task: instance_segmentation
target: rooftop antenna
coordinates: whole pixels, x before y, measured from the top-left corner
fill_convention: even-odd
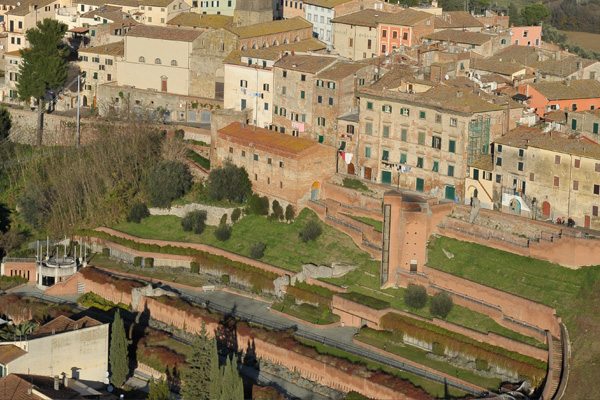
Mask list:
[[[47,235],[47,239],[46,254],[46,259],[50,258],[49,257],[49,238]]]

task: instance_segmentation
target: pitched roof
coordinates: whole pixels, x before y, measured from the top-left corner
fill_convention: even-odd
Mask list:
[[[105,55],[118,57],[122,57],[124,54],[124,41],[119,41],[113,43],[81,49],[80,48],[79,53],[87,53]]]
[[[235,64],[247,66],[247,63],[241,63],[241,57],[247,57],[274,61],[278,60],[287,52],[295,51],[302,52],[318,51],[321,50],[326,49],[326,44],[315,38],[310,38],[310,39],[283,45],[256,49],[236,50],[231,52],[223,61],[224,64]],[[257,64],[252,64],[252,66],[262,68]]]
[[[534,66],[538,69],[540,73],[566,77],[578,71],[580,67],[585,68],[600,61],[596,60],[585,59],[578,57],[569,57],[559,60],[548,60],[536,63]]]
[[[353,75],[359,71],[367,66],[369,64],[357,62],[343,62],[339,61],[332,65],[328,68],[316,74],[318,78],[329,80],[340,80],[348,76]]]
[[[469,12],[463,11],[449,11],[444,13],[440,16],[436,16],[435,23],[434,25],[436,29],[459,28],[476,27],[484,27],[484,24],[471,15]]]
[[[509,76],[514,74],[525,69],[525,67],[518,63],[505,61],[501,61],[490,59],[479,59],[473,58],[470,63],[470,68]]]
[[[437,40],[439,41],[461,43],[468,44],[481,45],[491,40],[494,36],[489,34],[474,32],[455,30],[451,29],[447,29],[442,31],[432,33],[425,36],[425,39]]]
[[[562,82],[542,82],[530,84],[532,88],[536,90],[549,100],[566,100],[577,99],[600,98],[600,82],[594,79],[589,79],[585,80],[571,80],[568,85]]]
[[[49,4],[50,4],[56,0],[32,0],[26,1],[21,2],[21,5],[7,12],[6,15],[25,16],[31,12],[29,8],[30,5],[34,6],[38,9],[44,7]]]
[[[166,7],[175,1],[176,0],[141,0],[140,5],[148,6],[165,7]]]
[[[69,331],[102,325],[103,324],[88,316],[83,317],[76,321],[73,320],[63,315],[62,315],[40,327],[29,335],[30,339],[51,335]]]
[[[533,147],[565,154],[568,154],[596,159],[600,159],[600,145],[589,141],[584,137],[574,136],[570,136],[560,132],[544,132],[537,128],[521,126],[496,139],[495,143],[521,148]]]
[[[432,17],[432,14],[426,12],[409,9],[395,13],[387,13],[380,18],[380,23],[384,23],[392,25],[407,26],[412,26],[417,23],[428,18]]]
[[[278,150],[298,155],[304,151],[318,144],[313,141],[284,134],[275,132],[270,130],[249,125],[238,122],[234,122],[218,131],[219,135],[224,135],[253,143],[256,148],[260,148],[267,151],[272,150]]]
[[[97,399],[101,393],[94,390],[88,392],[86,391],[82,393],[69,386],[68,387],[64,386],[63,379],[59,378],[59,390],[54,390],[54,377],[47,376],[20,374],[14,374],[19,378],[27,382],[31,385],[33,385],[33,389],[35,390],[46,398],[50,398],[54,400],[81,400],[90,399],[86,396],[92,396]],[[79,382],[71,379],[69,383],[73,383],[75,387],[79,387],[84,386]]]
[[[538,61],[539,58],[544,58],[548,57],[545,51],[540,50],[530,46],[511,45],[499,51],[488,59],[492,60],[506,62],[515,62],[527,66],[529,66]]]
[[[97,16],[114,21],[128,17],[128,14],[122,12],[122,8],[120,7],[108,5],[105,5],[95,10],[91,10],[81,15],[81,18],[93,18]],[[126,17],[121,16],[125,15]]]
[[[309,28],[312,28],[312,24],[301,17],[295,17],[290,19],[271,21],[264,23],[235,27],[230,29],[230,31],[237,35],[240,39],[244,39],[263,36]]]
[[[348,25],[361,26],[371,27],[376,28],[379,22],[384,15],[388,14],[384,12],[379,10],[368,9],[360,11],[354,13],[348,14],[334,18],[330,21],[333,23],[339,23]]]
[[[493,155],[489,154],[488,155],[484,155],[480,158],[470,163],[469,162],[467,166],[483,170],[489,171],[493,171],[494,167],[493,166],[493,161],[492,156]]]
[[[0,398],[4,399],[19,400],[42,400],[42,398],[34,393],[29,393],[32,389],[34,385],[14,374],[10,374],[0,379]]]
[[[317,73],[336,61],[337,58],[331,57],[304,55],[290,55],[288,54],[274,64],[275,67],[285,69],[310,73]]]
[[[233,26],[233,17],[231,16],[220,15],[202,14],[191,12],[185,12],[179,14],[167,22],[167,25],[182,26],[201,28],[227,28]]]
[[[333,8],[339,5],[347,3],[352,1],[354,0],[305,0],[303,4],[308,4],[324,8]]]
[[[167,40],[187,42],[191,42],[198,38],[202,34],[202,30],[181,29],[183,28],[166,27],[152,26],[139,24],[139,25],[134,26],[128,31],[127,36],[136,37],[140,37],[152,39]]]
[[[11,362],[25,354],[27,352],[12,344],[6,345],[0,345],[0,364],[6,365]]]

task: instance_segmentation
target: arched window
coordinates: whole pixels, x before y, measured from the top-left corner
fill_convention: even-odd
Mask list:
[[[251,47],[254,49],[258,49],[258,47],[256,43]]]
[[[171,63],[172,66],[178,66],[178,64],[176,60],[172,60]]]
[[[285,38],[283,44],[288,44],[289,43],[288,38]]]
[[[155,60],[155,64],[161,64],[162,63],[160,58],[156,58]]]
[[[299,42],[299,36],[295,36],[294,42]]]
[[[273,46],[278,46],[279,44],[278,40],[276,40],[273,42]]]
[[[242,51],[246,50],[246,46],[242,46],[241,49]]]
[[[268,46],[268,44],[266,41],[264,42],[262,47],[265,48],[269,47]]]
[[[145,62],[145,58],[142,56],[139,57],[139,62],[145,63],[143,62]]]

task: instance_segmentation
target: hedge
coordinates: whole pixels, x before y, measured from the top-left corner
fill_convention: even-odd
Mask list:
[[[331,308],[332,298],[331,296],[325,296],[317,293],[307,288],[314,285],[303,284],[306,287],[300,287],[297,282],[295,286],[288,286],[287,291],[286,289],[287,294],[293,297],[302,302],[313,304],[317,304],[324,307]]]
[[[380,324],[383,329],[403,332],[409,336],[430,343],[437,343],[447,349],[468,355],[476,359],[485,360],[490,363],[512,370],[529,377],[536,383],[540,383],[544,378],[548,363],[506,349],[477,341],[468,337],[448,330],[429,323],[394,313],[388,313],[381,318]]]
[[[134,256],[133,265],[136,267],[140,267],[142,263],[142,257],[140,257],[136,256],[135,258]]]
[[[129,310],[129,306],[121,302],[117,304],[98,295],[92,292],[89,292],[84,294],[77,299],[77,303],[81,304],[88,308],[96,308],[104,311],[108,311],[116,307],[123,308],[121,309]]]
[[[376,298],[365,295],[355,292],[345,293],[339,294],[340,297],[359,303],[372,308],[378,310],[384,309],[390,307],[390,303]]]
[[[146,286],[146,283],[137,280],[125,278],[120,278],[90,266],[86,267],[81,269],[80,273],[84,278],[100,284],[107,284],[112,285],[121,292],[131,293],[133,289]]]
[[[196,262],[191,262],[190,265],[190,272],[194,274],[198,274],[199,272],[199,264]]]
[[[202,266],[205,269],[213,269],[220,270],[226,274],[236,276],[238,279],[247,281],[252,285],[254,292],[259,292],[263,290],[274,290],[273,280],[280,276],[272,272],[263,270],[243,263],[231,260],[225,257],[187,247],[171,246],[172,245],[161,246],[154,244],[139,243],[129,239],[125,239],[105,232],[92,230],[81,230],[77,233],[82,236],[94,237],[116,243],[134,250],[164,254],[192,256],[197,264]]]
[[[154,264],[154,259],[149,257],[148,257],[144,259],[144,267],[147,268],[153,268]]]

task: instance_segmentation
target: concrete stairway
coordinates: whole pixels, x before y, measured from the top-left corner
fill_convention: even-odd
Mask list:
[[[552,381],[546,383],[546,385],[549,385],[547,395],[545,398],[549,400],[554,398],[555,396],[561,380],[561,375],[563,362],[563,358],[562,341],[558,338],[552,336],[552,340],[550,344],[553,361],[551,366],[549,366],[550,370],[548,375]]]

